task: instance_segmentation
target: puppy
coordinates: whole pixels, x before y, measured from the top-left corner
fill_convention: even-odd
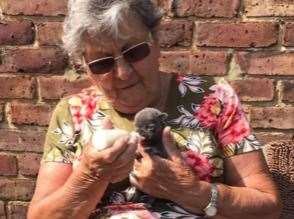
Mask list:
[[[162,112],[154,108],[144,108],[144,109],[140,111],[135,115],[134,122],[136,128],[136,132],[144,139],[142,142],[145,151],[151,155],[156,155],[160,156],[164,158],[167,158],[167,154],[164,148],[162,141],[162,134],[163,130],[166,125],[166,120],[168,116],[166,113],[162,113]]]
[[[166,125],[166,120],[168,116],[167,114],[160,111],[154,108],[146,108],[136,113],[134,120],[134,124],[137,132],[143,139],[141,143],[143,145],[145,152],[151,155],[156,155],[167,159],[167,154],[162,142],[162,134],[163,130]],[[132,186],[125,191],[126,193],[127,200],[133,202],[141,202],[146,203],[151,205],[156,199],[140,191],[136,187]],[[132,172],[129,177],[136,177]]]

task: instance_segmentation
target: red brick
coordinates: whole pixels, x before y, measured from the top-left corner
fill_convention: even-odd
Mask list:
[[[27,76],[1,76],[0,74],[0,85],[1,83],[0,92],[0,98],[32,98],[34,97],[35,89],[35,79],[31,77]]]
[[[232,81],[230,83],[233,87],[242,101],[269,101],[273,99],[274,95],[274,85],[273,80],[267,79],[246,79],[242,80],[238,80]]]
[[[253,107],[255,108],[251,108],[250,114],[251,122],[252,127],[257,128],[267,128],[288,129],[294,129],[294,107],[265,107],[261,108]]]
[[[4,107],[1,103],[0,105],[0,123],[3,119],[4,115]]]
[[[20,175],[21,174],[27,176],[36,176],[38,172],[40,165],[41,156],[40,154],[30,153],[25,153],[18,156],[19,168]]]
[[[264,1],[256,0],[245,0],[244,2],[245,14],[246,16],[251,17],[256,17],[277,16],[294,16],[294,8],[293,1],[291,0],[262,0]]]
[[[67,0],[58,0],[60,1],[52,0],[21,0],[23,1],[15,0],[2,0],[2,9],[4,14],[15,15],[37,15],[50,16],[65,15],[66,13],[67,4]]]
[[[171,16],[172,16],[172,12],[171,9],[172,11],[173,0],[155,0],[151,1],[156,4],[155,5],[161,9],[163,14],[167,14]]]
[[[283,84],[282,98],[284,102],[285,101],[294,102],[294,81],[284,81]]]
[[[1,219],[5,219],[6,217],[5,209],[5,205],[3,201],[0,200],[0,217]]]
[[[29,203],[25,202],[9,202],[7,206],[7,211],[8,219],[24,219],[28,218],[26,216],[28,208]]]
[[[255,133],[256,136],[259,141],[264,144],[268,144],[272,142],[286,140],[290,140],[294,139],[294,134],[283,133],[279,132],[278,133],[272,132],[266,133],[268,132],[261,132],[259,133]]]
[[[77,93],[84,88],[91,86],[91,85],[90,81],[86,78],[84,78],[74,81],[71,82],[67,80],[62,76],[54,76],[50,77],[40,77],[39,79],[40,93],[42,98],[45,99],[59,99],[62,97],[72,94]]]
[[[248,121],[250,121],[250,106],[245,104],[246,103],[242,104],[242,110],[244,113],[247,120]]]
[[[5,207],[5,203],[4,202],[0,200],[0,218],[2,219],[6,219]]]
[[[5,136],[5,138],[0,138],[0,150],[10,151],[27,152],[42,152],[45,139],[45,136],[46,132],[44,131],[36,131],[29,129],[31,130],[23,131],[17,131],[5,129],[0,129],[0,136]]]
[[[47,46],[54,45],[61,45],[62,43],[62,23],[58,22],[49,22],[47,23],[42,23],[37,26],[38,30],[38,39],[39,45],[43,45]]]
[[[4,202],[0,200],[0,218],[6,219],[5,209]]]
[[[199,46],[227,47],[267,47],[273,45],[277,43],[278,35],[278,26],[276,23],[268,22],[241,22],[237,23],[227,22],[213,22],[208,23],[200,22],[196,22],[196,44]]]
[[[35,35],[34,26],[32,22],[26,21],[25,20],[19,21],[1,21],[0,19],[0,44],[5,45],[17,45],[32,44],[34,41]]]
[[[163,47],[169,47],[177,45],[184,46],[189,46],[191,45],[192,37],[193,21],[181,20],[165,20],[161,22],[161,23],[158,30],[157,35],[159,42],[160,46]]]
[[[164,72],[171,73],[187,73],[189,69],[189,62],[190,52],[186,51],[174,51],[172,52],[163,52],[162,51],[159,63],[160,61],[160,70]]]
[[[29,72],[44,73],[59,72],[64,70],[67,65],[68,61],[67,55],[59,48],[42,48],[38,49],[13,49],[4,51],[3,63],[0,67],[0,72]]]
[[[203,75],[225,75],[227,72],[229,57],[227,53],[225,52],[205,51],[196,51],[191,54],[190,63],[191,68],[191,72],[196,74]]]
[[[0,154],[0,175],[5,176],[13,176],[17,175],[17,161],[16,156],[4,154]]]
[[[10,105],[10,109],[9,113],[12,123],[17,124],[31,124],[43,126],[48,125],[53,108],[49,105],[43,104],[35,105],[37,104],[28,103],[16,102],[12,102]]]
[[[174,9],[176,15],[181,17],[183,16],[187,16],[208,17],[229,17],[229,18],[233,17],[237,14],[240,3],[240,0],[223,0],[213,1],[193,0],[176,0],[173,5]]]
[[[18,200],[25,201],[29,201],[32,197],[34,191],[35,183],[33,180],[25,179],[16,179],[12,180],[4,179],[0,179],[0,189],[1,191],[0,195],[0,199]]]
[[[240,66],[241,70],[245,73],[259,75],[294,75],[293,67],[294,65],[294,53],[287,52],[283,53],[277,52],[258,52],[254,53],[239,52],[241,53],[237,53],[236,58],[237,61]]]
[[[294,22],[287,22],[285,25],[285,33],[283,41],[283,45],[288,46],[294,46]]]

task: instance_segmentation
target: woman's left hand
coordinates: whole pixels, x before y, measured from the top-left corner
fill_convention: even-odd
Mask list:
[[[192,170],[186,163],[183,158],[175,143],[170,131],[170,127],[166,127],[163,132],[163,144],[168,155],[168,159],[165,159],[158,156],[151,156],[145,152],[142,146],[139,146],[139,150],[142,157],[139,159],[135,160],[133,172],[130,175],[130,180],[132,184],[140,190],[154,197],[166,199],[176,202],[186,191],[190,191],[191,189],[197,187],[199,179]]]

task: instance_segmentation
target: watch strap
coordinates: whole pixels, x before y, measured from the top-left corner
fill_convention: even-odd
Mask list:
[[[219,196],[218,193],[217,185],[216,183],[212,183],[211,186],[211,192],[210,201],[206,207],[205,206],[204,211],[206,215],[206,216],[215,216],[216,212],[217,212],[218,196]],[[213,215],[209,215],[208,212],[208,211],[212,209],[210,208],[214,208],[215,214]]]

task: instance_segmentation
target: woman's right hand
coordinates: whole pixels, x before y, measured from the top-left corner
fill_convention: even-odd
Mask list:
[[[138,142],[138,138],[134,136],[130,135],[118,138],[113,144],[113,145],[103,150],[98,150],[93,146],[91,140],[85,147],[81,156],[80,162],[77,169],[82,175],[86,180],[94,181],[99,180],[107,181],[113,183],[121,181],[126,178],[127,178],[132,169],[135,158],[135,154],[137,149]],[[111,129],[112,125],[109,119],[105,119],[104,123],[103,128]]]

